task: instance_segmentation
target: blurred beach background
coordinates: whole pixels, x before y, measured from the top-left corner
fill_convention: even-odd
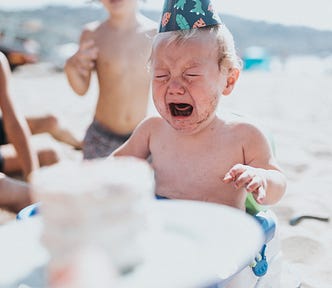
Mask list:
[[[331,18],[332,4],[329,0],[287,1],[253,1],[237,0],[232,1],[216,1],[223,20],[233,33],[239,54],[244,62],[244,69],[232,95],[221,99],[218,113],[230,111],[252,118],[263,126],[273,137],[276,148],[276,156],[288,179],[288,187],[286,196],[272,208],[279,218],[279,231],[284,261],[282,288],[292,288],[301,280],[303,288],[331,288],[332,278],[332,234],[331,223],[307,219],[292,227],[289,222],[294,216],[309,215],[331,218],[332,196],[332,41],[332,23]],[[82,26],[87,22],[106,18],[106,14],[99,5],[82,0],[70,1],[45,1],[1,0],[0,5],[0,46],[16,47],[37,57],[36,63],[19,66],[14,70],[11,86],[14,98],[24,115],[56,114],[78,137],[83,137],[86,128],[92,119],[98,89],[95,77],[86,97],[79,97],[71,90],[63,73],[64,62],[77,48],[77,43]],[[34,145],[52,145],[58,149],[64,159],[80,160],[82,153],[55,141],[47,135],[33,136]],[[148,0],[141,3],[140,8],[146,16],[159,21],[163,1]],[[10,214],[2,212],[0,216],[1,224],[14,217]],[[151,102],[149,114],[156,113]]]

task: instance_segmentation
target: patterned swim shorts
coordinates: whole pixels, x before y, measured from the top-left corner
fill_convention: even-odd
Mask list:
[[[94,120],[88,128],[83,142],[83,158],[88,159],[101,158],[109,156],[112,152],[120,146],[129,138],[131,134],[124,135],[120,135],[113,132],[95,120]]]

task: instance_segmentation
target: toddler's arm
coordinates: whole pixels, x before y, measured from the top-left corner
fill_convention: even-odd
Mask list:
[[[273,204],[279,201],[285,192],[286,184],[285,176],[277,169],[268,169],[256,168],[251,166],[240,164],[236,164],[227,172],[223,180],[225,183],[229,183],[233,182],[236,189],[244,188],[248,193],[252,193],[256,201],[260,204],[268,205]]]
[[[132,156],[143,159],[147,159],[151,152],[150,149],[151,134],[154,130],[157,124],[159,118],[155,117],[152,117],[142,121],[136,128],[130,138],[121,146],[112,153],[111,156]]]
[[[238,126],[237,133],[242,141],[243,162],[235,165],[227,172],[224,178],[224,183],[229,183],[233,182],[236,189],[245,188],[250,194],[251,192],[258,203],[266,205],[274,204],[280,200],[285,192],[286,186],[286,179],[277,164],[273,154],[269,140],[263,131],[256,126],[249,123],[243,123]]]

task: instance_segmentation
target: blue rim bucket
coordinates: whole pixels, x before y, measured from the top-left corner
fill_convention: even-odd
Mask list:
[[[39,202],[32,204],[24,208],[16,215],[16,219],[19,220],[24,220],[28,218],[32,217],[39,214],[39,209],[41,205],[41,203]]]

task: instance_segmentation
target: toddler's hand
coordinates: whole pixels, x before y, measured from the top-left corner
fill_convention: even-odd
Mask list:
[[[262,173],[258,173],[258,169],[253,167],[241,164],[236,164],[226,173],[223,179],[223,183],[229,183],[234,182],[235,189],[245,188],[248,193],[252,193],[256,201],[260,204],[262,204],[266,196],[266,182],[265,178],[260,175]]]
[[[75,54],[73,58],[75,59],[75,64],[76,68],[81,75],[84,76],[88,76],[91,70],[95,68],[95,62],[98,56],[98,48],[93,40],[89,40],[84,42],[80,45],[79,49]]]

